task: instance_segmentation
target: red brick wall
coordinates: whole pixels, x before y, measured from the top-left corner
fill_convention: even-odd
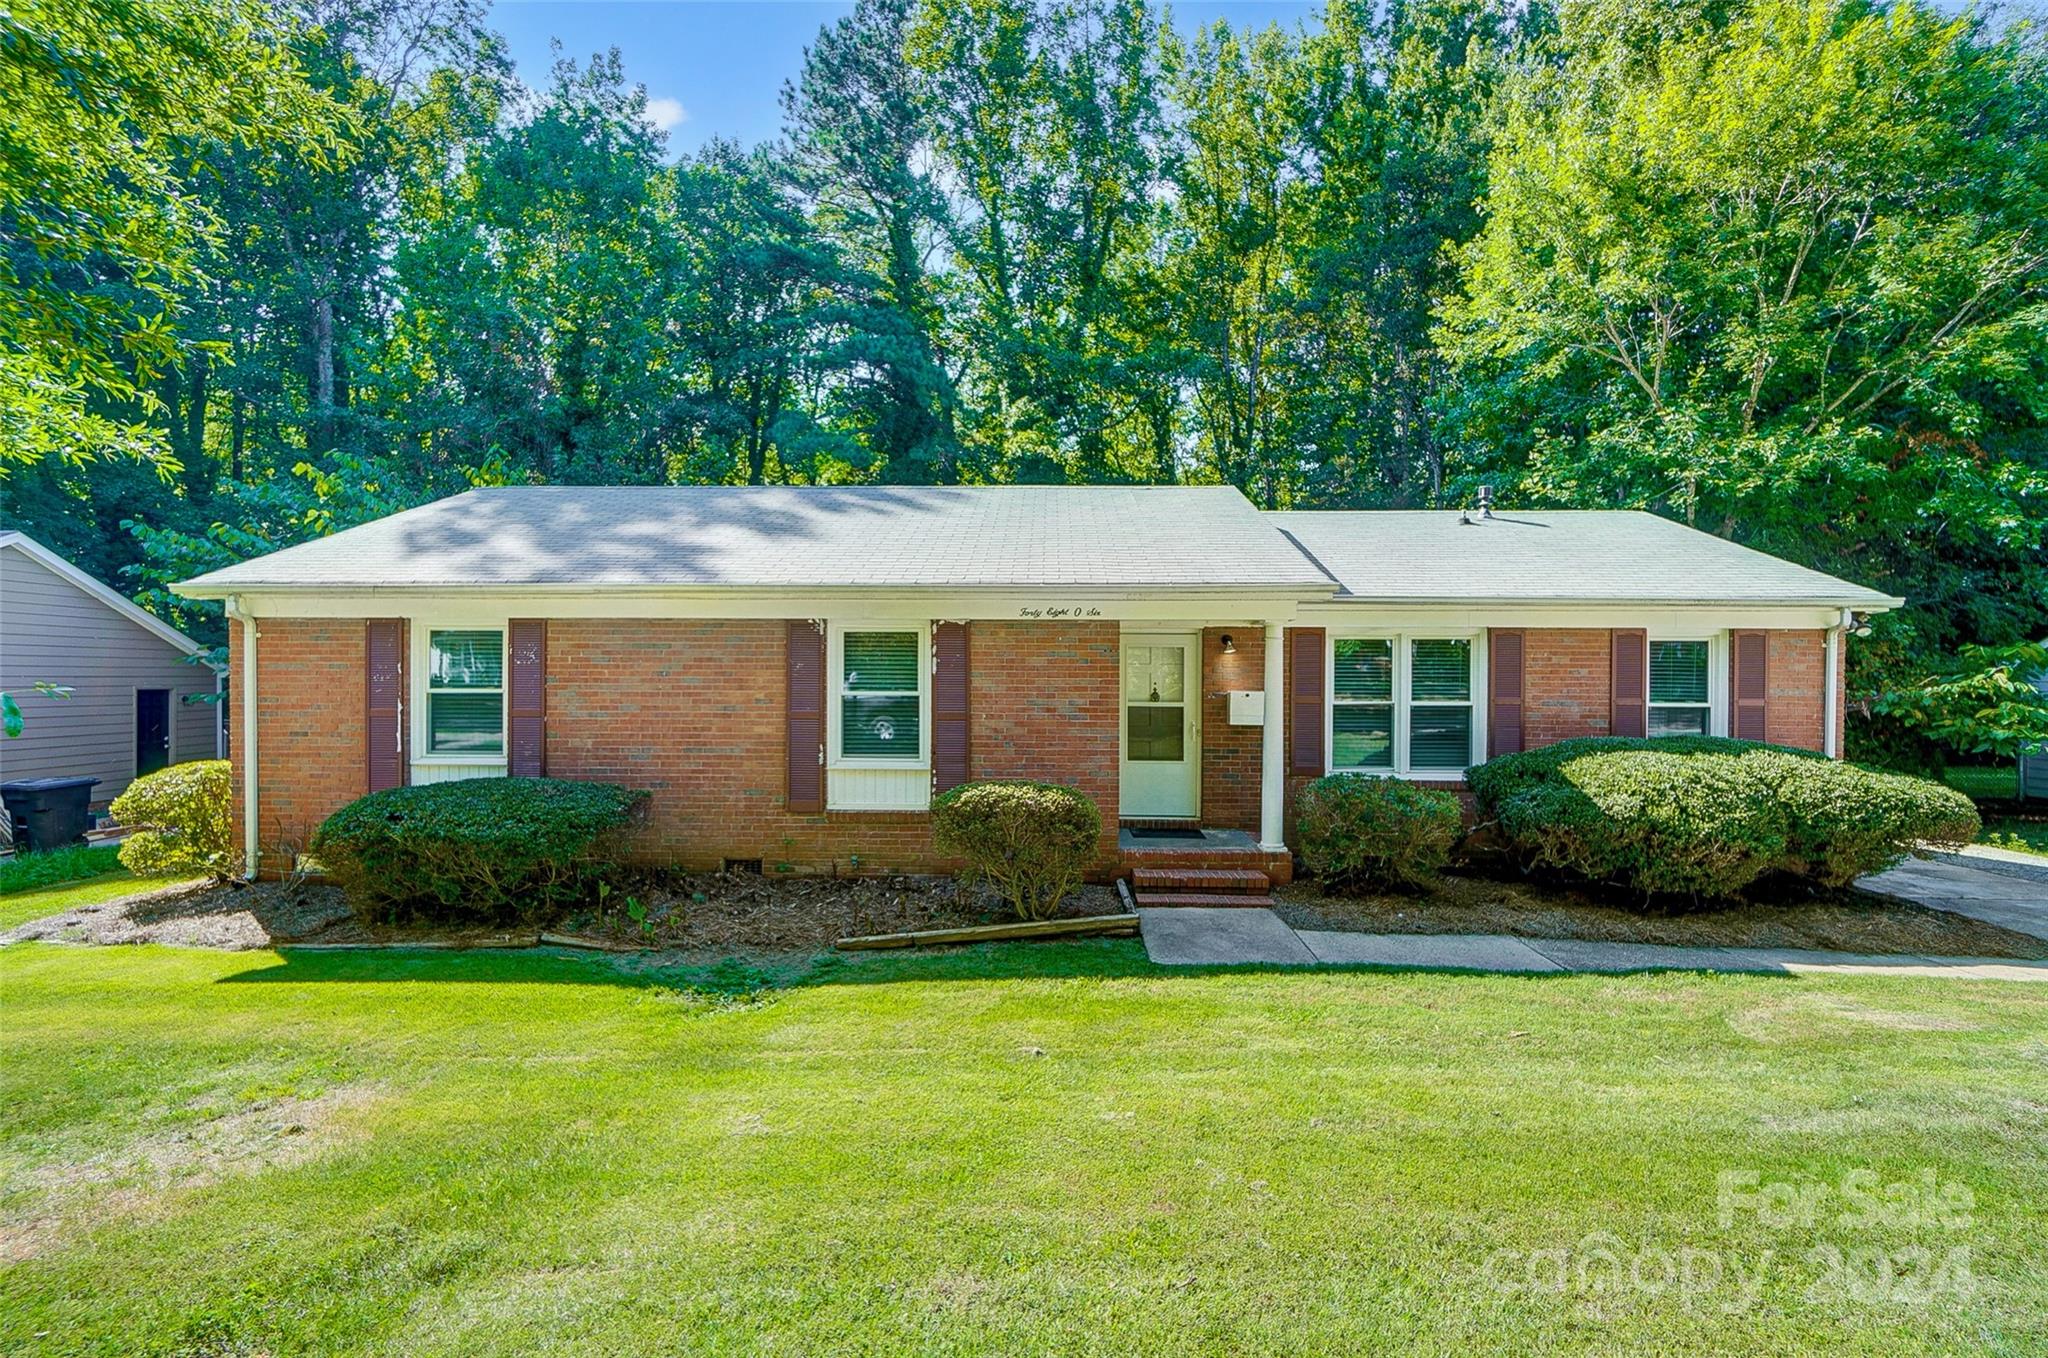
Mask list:
[[[1767,710],[1767,739],[1772,743],[1819,751],[1823,748],[1825,644],[1825,633],[1819,629],[1799,631],[1770,631],[1767,636],[1767,668],[1770,692]]]
[[[547,754],[550,774],[619,781],[654,792],[641,858],[710,867],[727,857],[811,870],[940,868],[923,813],[788,814],[784,809],[784,622],[554,620],[549,631]],[[973,773],[976,778],[1032,778],[1075,785],[1095,799],[1105,818],[1101,867],[1114,865],[1119,761],[1119,629],[1115,623],[978,622],[971,628]],[[364,626],[362,620],[266,619],[258,634],[260,830],[268,870],[281,867],[280,844],[302,849],[321,818],[364,792]],[[1202,638],[1203,821],[1212,826],[1258,831],[1261,731],[1228,725],[1227,691],[1262,686],[1263,636],[1257,628],[1217,628]],[[1526,722],[1531,746],[1608,731],[1608,633],[1599,629],[1533,629],[1528,633]],[[1772,633],[1770,737],[1776,742],[1820,748],[1824,634],[1815,630]],[[229,693],[240,694],[241,630],[231,624]],[[234,712],[232,748],[239,824],[242,750],[240,715]],[[1288,777],[1288,834],[1294,795],[1308,778]],[[1236,641],[1236,655],[1220,654],[1225,630]]]
[[[1526,633],[1525,670],[1525,730],[1528,749],[1575,737],[1611,734],[1611,633],[1606,629],[1529,629]],[[1824,632],[1780,630],[1769,632],[1770,709],[1767,729],[1771,742],[1820,750],[1825,698],[1821,677],[1825,662]],[[1293,833],[1293,800],[1309,777],[1292,775],[1287,779],[1288,835]],[[1427,784],[1461,791],[1461,783]],[[1292,685],[1292,656],[1290,647],[1287,684]]]
[[[556,620],[549,624],[546,767],[552,776],[619,781],[653,793],[637,857],[709,868],[728,858],[761,858],[766,869],[842,871],[941,868],[923,812],[834,812],[800,816],[784,810],[786,732],[784,701],[786,624],[780,621]],[[1114,863],[1118,760],[1118,635],[1115,623],[974,623],[971,627],[971,735],[974,778],[1030,778],[1073,785],[1094,798],[1104,814],[1103,868]]]
[[[1611,734],[1611,637],[1607,629],[1529,629],[1525,639],[1525,742],[1529,749],[1576,737]]]
[[[1034,779],[1073,786],[1094,800],[1104,819],[1102,854],[1105,866],[1114,866],[1119,799],[1121,674],[1120,631],[1116,622],[973,622],[970,629],[972,771],[976,779]]]
[[[1255,835],[1260,831],[1263,727],[1233,726],[1229,723],[1228,692],[1263,689],[1264,629],[1243,626],[1206,629],[1201,636],[1201,823],[1207,827],[1239,829]],[[1222,650],[1222,636],[1232,637],[1236,652],[1226,656]]]
[[[365,626],[362,620],[262,618],[258,623],[257,687],[258,835],[265,873],[290,867],[290,853],[304,851],[313,831],[330,812],[365,794],[367,784],[365,726]],[[243,726],[239,706],[243,650],[240,624],[230,621],[228,684],[236,826],[243,825]]]

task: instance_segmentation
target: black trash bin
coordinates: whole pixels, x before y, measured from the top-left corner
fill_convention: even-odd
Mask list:
[[[83,841],[90,822],[88,811],[91,789],[101,781],[91,777],[62,777],[14,781],[0,785],[0,799],[12,824],[16,849],[50,850]]]

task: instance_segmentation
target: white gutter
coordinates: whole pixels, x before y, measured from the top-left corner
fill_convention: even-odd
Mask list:
[[[258,632],[255,618],[243,610],[241,595],[229,595],[226,600],[226,615],[241,624],[243,649],[241,693],[236,697],[241,711],[241,747],[244,787],[244,839],[245,873],[248,880],[255,881],[259,871],[257,740],[256,669]]]
[[[1839,758],[1841,754],[1837,732],[1842,700],[1840,668],[1844,630],[1853,624],[1852,610],[1844,608],[1836,625],[1826,630],[1824,652],[1824,712],[1823,753],[1831,758]]]

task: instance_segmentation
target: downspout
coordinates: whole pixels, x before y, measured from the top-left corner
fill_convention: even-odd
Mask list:
[[[255,618],[243,609],[241,595],[230,595],[225,603],[227,616],[241,624],[243,649],[240,693],[237,697],[241,712],[241,743],[244,789],[244,835],[245,877],[252,882],[257,878],[260,866],[258,827],[256,668],[258,632]]]
[[[1842,698],[1840,665],[1844,631],[1853,620],[1850,610],[1842,609],[1837,624],[1825,631],[1824,663],[1823,753],[1830,758],[1840,758],[1838,730]]]

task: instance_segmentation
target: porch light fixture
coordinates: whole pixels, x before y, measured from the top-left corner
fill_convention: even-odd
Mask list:
[[[1221,652],[1225,655],[1236,655],[1236,648],[1233,638],[1230,634],[1222,634],[1221,639]]]

